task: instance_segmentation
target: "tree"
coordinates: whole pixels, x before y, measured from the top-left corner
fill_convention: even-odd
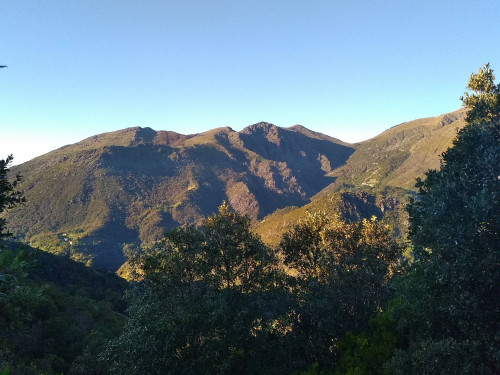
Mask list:
[[[399,334],[407,340],[392,360],[390,367],[396,374],[478,374],[495,374],[500,372],[500,332],[497,325],[500,295],[499,291],[500,279],[500,151],[500,85],[495,85],[493,72],[487,63],[478,73],[471,75],[468,88],[474,91],[462,98],[467,111],[467,125],[460,131],[451,148],[444,153],[440,171],[431,170],[427,172],[425,181],[417,181],[418,197],[409,205],[410,221],[410,233],[415,260],[408,272],[396,285],[400,303],[395,306],[394,315]]]
[[[8,166],[12,161],[13,159],[12,155],[10,155],[5,159],[0,161],[0,214],[7,210],[14,208],[18,204],[24,202],[24,198],[22,197],[20,192],[16,190],[18,184],[21,180],[21,176],[19,175],[16,176],[13,181],[9,181],[8,176],[9,171]],[[6,221],[4,218],[0,218],[0,239],[11,236],[11,233],[5,231]]]
[[[309,215],[284,236],[280,246],[284,255],[284,262],[294,276],[291,280],[290,287],[295,298],[296,305],[293,311],[293,334],[296,338],[297,351],[309,363],[319,363],[321,368],[331,367],[336,360],[338,342],[348,331],[359,332],[367,328],[369,320],[386,304],[389,296],[387,282],[392,274],[392,269],[401,254],[401,249],[392,238],[389,228],[374,218],[348,224],[339,217],[329,218],[320,212]]]
[[[206,272],[212,276],[212,281],[215,286],[228,289],[234,288],[246,292],[254,291],[267,288],[267,276],[275,263],[275,259],[270,251],[255,234],[250,232],[250,221],[248,217],[240,215],[230,209],[229,205],[224,202],[219,209],[219,214],[207,218],[202,225],[202,229],[205,241],[204,248]]]
[[[190,226],[171,230],[156,248],[147,251],[136,260],[141,277],[140,282],[132,293],[129,320],[121,336],[110,343],[100,356],[106,373],[129,374],[159,373],[171,374],[291,373],[287,360],[279,360],[287,353],[279,350],[282,334],[274,328],[280,310],[275,286],[278,280],[275,270],[276,261],[270,250],[249,231],[249,219],[230,210],[228,205],[224,204],[219,208],[219,213],[208,218],[198,227]]]
[[[469,78],[467,89],[474,91],[474,94],[465,93],[463,97],[461,97],[463,104],[467,109],[467,114],[466,121],[470,124],[479,121],[479,122],[497,120],[500,116],[500,84],[495,85],[493,71],[487,63],[485,66],[479,70],[477,74],[472,73]]]

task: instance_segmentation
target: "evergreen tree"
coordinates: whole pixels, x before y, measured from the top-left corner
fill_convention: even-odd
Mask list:
[[[18,174],[13,181],[9,181],[8,176],[9,169],[7,168],[14,158],[10,155],[5,159],[0,161],[0,214],[5,211],[14,207],[18,204],[24,202],[24,198],[22,197],[20,192],[16,190],[17,184],[20,182],[21,178]],[[6,220],[0,217],[0,240],[11,235],[9,232],[5,232]]]
[[[428,171],[425,181],[418,181],[419,195],[409,206],[410,220],[410,235],[414,248],[415,260],[408,275],[400,280],[397,285],[400,302],[393,311],[399,334],[407,340],[393,358],[390,367],[397,374],[496,374],[500,372],[500,333],[498,326],[500,271],[500,103],[500,85],[495,85],[492,70],[486,65],[478,73],[471,75],[468,88],[475,91],[462,99],[467,110],[467,126],[460,131],[451,148],[443,154],[441,171]]]

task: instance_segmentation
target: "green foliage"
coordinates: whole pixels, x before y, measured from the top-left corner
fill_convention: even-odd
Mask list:
[[[77,356],[81,355],[91,335],[99,332],[107,340],[122,330],[123,321],[121,295],[123,288],[119,282],[111,281],[109,276],[103,275],[80,264],[26,247],[18,249],[5,249],[0,252],[0,361],[3,367],[8,365],[8,374],[51,374],[68,373]]]
[[[443,154],[441,171],[428,171],[426,180],[418,182],[419,194],[409,207],[411,238],[414,248],[415,262],[411,265],[408,275],[400,279],[396,285],[401,301],[394,310],[394,317],[399,334],[406,339],[391,361],[390,367],[395,374],[495,374],[500,372],[500,333],[498,329],[498,309],[500,277],[500,241],[500,139],[499,86],[495,85],[491,69],[487,65],[476,74],[471,75],[469,86],[475,93],[465,95],[464,104],[468,111],[468,125],[460,131],[452,147]]]
[[[296,339],[298,353],[309,363],[318,362],[321,368],[333,367],[338,351],[338,342],[348,331],[359,332],[367,328],[369,319],[377,313],[387,302],[389,295],[387,284],[402,250],[392,238],[388,227],[378,222],[375,218],[352,223],[347,223],[338,217],[331,219],[320,213],[309,215],[284,236],[281,245],[284,256],[284,262],[293,276],[290,287],[296,303],[293,312],[293,333]]]
[[[395,328],[391,316],[391,311],[390,309],[378,314],[375,318],[370,320],[370,326],[368,330],[357,335],[350,332],[340,341],[339,348],[341,354],[335,370],[335,375],[383,375],[387,373],[384,368],[385,363],[393,356],[397,341]]]
[[[219,214],[208,218],[203,222],[204,245],[206,272],[210,275],[216,287],[237,289],[244,293],[266,289],[268,281],[266,277],[272,270],[274,260],[270,251],[250,230],[250,219],[231,211],[227,204],[223,203],[219,209]]]
[[[280,280],[273,255],[249,230],[249,219],[231,211],[224,203],[217,215],[207,218],[200,227],[190,226],[171,230],[157,247],[146,251],[135,260],[141,281],[132,293],[127,325],[120,337],[109,343],[99,356],[104,373],[119,374],[140,374],[149,373],[178,374],[289,373],[293,361],[282,348],[283,335],[275,328],[283,300],[275,286]]]
[[[495,85],[493,71],[489,66],[489,64],[485,64],[485,66],[479,70],[477,74],[471,74],[467,88],[475,92],[472,94],[466,93],[461,99],[464,105],[467,109],[467,122],[470,124],[475,122],[490,121],[500,118],[500,84]]]
[[[311,365],[307,370],[301,371],[294,373],[294,375],[326,375],[330,373],[325,371],[321,370],[318,363],[315,363]]]
[[[0,160],[0,214],[7,210],[14,208],[17,205],[25,201],[23,197],[22,197],[20,192],[16,190],[18,184],[21,180],[21,175],[16,175],[13,181],[8,181],[8,173],[9,171],[8,166],[14,158],[10,154],[6,159]],[[0,216],[0,239],[11,236],[11,233],[5,231],[6,219]]]

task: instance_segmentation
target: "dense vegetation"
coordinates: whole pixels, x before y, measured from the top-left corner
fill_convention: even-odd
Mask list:
[[[218,214],[207,218],[201,226],[173,229],[158,246],[140,255],[135,261],[140,281],[132,293],[129,319],[122,335],[108,343],[97,357],[98,364],[91,364],[92,369],[100,368],[103,373],[128,374],[158,373],[165,374],[183,374],[204,373],[217,374],[248,373],[289,374],[296,370],[306,369],[310,363],[318,362],[325,367],[332,367],[338,354],[337,343],[348,331],[359,332],[388,300],[387,284],[400,253],[400,248],[391,238],[389,229],[375,219],[349,224],[338,218],[331,220],[321,214],[311,214],[292,229],[283,239],[280,252],[275,253],[250,232],[250,219],[231,211],[228,205],[222,205]],[[283,273],[283,266],[289,270]]]
[[[85,347],[100,342],[119,333],[125,322],[125,303],[123,299],[126,283],[113,275],[96,271],[82,264],[27,247],[9,249],[4,248],[0,253],[0,368],[8,368],[15,374],[68,373],[76,358],[82,354]]]
[[[418,181],[419,195],[409,206],[410,220],[410,230],[415,262],[409,267],[407,275],[396,283],[396,290],[400,300],[394,309],[394,319],[398,332],[405,338],[389,365],[396,374],[441,374],[445,373],[478,374],[496,374],[500,372],[500,332],[498,328],[498,318],[500,295],[500,115],[500,85],[495,85],[491,69],[487,65],[476,74],[471,75],[468,88],[474,91],[463,98],[464,106],[468,109],[467,118],[468,125],[460,131],[452,147],[443,154],[441,171],[428,171],[425,181]]]
[[[418,180],[418,194],[409,207],[410,236],[414,260],[402,270],[402,274],[394,280],[395,295],[389,308],[374,321],[370,330],[360,335],[346,338],[340,373],[357,374],[388,373],[394,374],[498,374],[500,370],[500,332],[498,326],[500,271],[500,85],[495,85],[492,70],[487,65],[470,77],[468,88],[474,92],[462,98],[467,112],[467,126],[460,131],[451,148],[443,154],[441,169],[427,172],[425,180]]]
[[[314,197],[310,203],[300,207],[289,207],[278,210],[252,226],[252,230],[260,236],[265,243],[274,246],[278,245],[283,235],[288,231],[302,218],[309,212],[322,212],[332,219],[339,215],[348,222],[360,221],[375,216],[380,220],[390,225],[394,232],[395,237],[402,239],[406,237],[408,230],[408,213],[406,209],[407,200],[416,193],[407,189],[386,187],[382,188],[372,188],[368,187],[358,188],[343,185],[328,188]]]
[[[440,170],[430,170],[417,183],[418,192],[409,205],[409,235],[407,243],[397,240],[389,226],[377,219],[350,220],[328,211],[307,212],[286,231],[273,249],[251,231],[251,220],[223,204],[217,214],[205,218],[200,224],[175,228],[154,246],[132,253],[130,263],[133,277],[127,297],[128,310],[119,296],[123,286],[115,279],[80,264],[29,249],[3,249],[0,253],[0,369],[17,374],[41,373],[100,374],[357,374],[500,374],[500,332],[498,327],[500,267],[500,85],[496,85],[488,64],[470,77],[468,89],[474,91],[463,98],[467,125],[460,130],[451,148],[443,154]],[[20,202],[14,183],[5,183],[0,196],[14,197],[12,204],[0,206],[3,211]],[[412,256],[402,256],[408,246]]]
[[[104,342],[121,331],[125,321],[125,311],[126,305],[123,299],[126,283],[114,275],[92,269],[63,257],[58,257],[9,240],[9,233],[4,232],[5,220],[0,222],[0,370],[4,374],[39,374],[68,373],[78,356],[84,354],[84,348]],[[21,177],[17,175],[11,182],[8,177],[8,166],[12,159],[11,155],[4,160],[0,160],[0,213],[25,202],[17,188]]]
[[[9,209],[13,208],[17,205],[24,202],[25,199],[22,197],[21,192],[16,189],[17,185],[21,179],[21,175],[16,175],[15,179],[11,182],[8,178],[8,174],[9,170],[8,166],[13,160],[12,154],[4,160],[0,160],[0,214]],[[12,234],[6,231],[6,219],[0,216],[0,240],[11,235]]]

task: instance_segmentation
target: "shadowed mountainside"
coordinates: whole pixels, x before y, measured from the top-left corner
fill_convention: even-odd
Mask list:
[[[353,191],[323,192],[314,197],[310,203],[300,207],[287,207],[276,211],[255,224],[252,229],[260,236],[265,243],[274,247],[278,245],[284,233],[288,231],[309,213],[322,212],[331,217],[339,215],[348,222],[357,221],[370,218],[374,216],[388,224],[394,229],[394,235],[399,238],[404,237],[408,221],[408,215],[405,209],[406,200],[410,192],[404,189],[389,188],[379,192],[369,191]]]
[[[229,128],[218,128],[201,134],[187,135],[136,127],[90,137],[76,144],[67,146],[13,168],[13,172],[23,175],[22,189],[28,202],[8,213],[9,228],[19,237],[47,251],[64,254],[81,261],[92,261],[95,266],[115,270],[125,261],[125,254],[143,244],[151,243],[162,237],[165,229],[179,225],[199,222],[201,218],[214,212],[224,199],[236,210],[256,220],[280,208],[292,205],[304,205],[314,195],[330,184],[334,178],[328,174],[345,163],[354,151],[354,147],[333,138],[296,126],[286,129],[267,123],[259,123],[236,132]]]

